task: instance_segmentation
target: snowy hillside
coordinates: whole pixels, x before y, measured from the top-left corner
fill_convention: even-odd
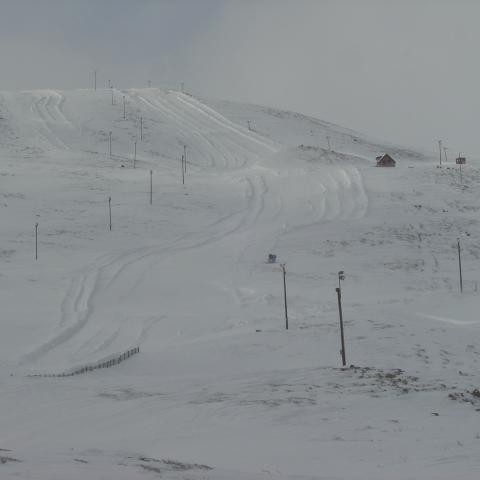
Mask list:
[[[478,364],[480,252],[479,193],[480,167],[467,163],[461,177],[453,162],[437,169],[436,160],[414,151],[382,143],[336,125],[294,113],[264,107],[197,98],[174,91],[133,89],[129,90],[0,92],[0,301],[2,305],[0,347],[0,478],[49,479],[217,478],[246,479],[280,478],[423,479],[476,478],[480,437]],[[348,369],[341,368],[336,287],[340,270],[346,271],[342,289]],[[286,263],[289,330],[285,330],[281,263]],[[387,151],[397,160],[397,168],[374,168],[376,156]],[[462,246],[463,294],[459,294],[457,237]],[[65,375],[121,358],[121,364],[73,375]],[[185,182],[182,186],[182,153],[187,155]],[[140,352],[126,359],[121,355],[139,346]],[[35,223],[38,227],[38,261],[35,257]],[[269,253],[277,254],[277,264],[266,263]],[[111,200],[112,230],[109,226],[109,196]],[[150,170],[153,185],[150,205]]]

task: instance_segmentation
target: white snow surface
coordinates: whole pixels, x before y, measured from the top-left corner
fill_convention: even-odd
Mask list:
[[[223,101],[199,99],[174,91],[132,89],[120,91],[101,90],[0,92],[0,478],[46,480],[167,478],[190,479],[477,479],[480,471],[480,399],[476,395],[480,354],[479,279],[479,165],[467,163],[461,180],[453,162],[437,168],[435,159],[410,149],[384,144],[352,131],[296,113]],[[345,270],[342,292],[348,368],[341,368],[336,286],[338,270]],[[141,351],[118,365],[72,376],[58,376],[117,356],[137,345]],[[281,263],[286,263],[289,330],[285,330]],[[388,152],[397,160],[397,168],[375,168],[375,156]],[[462,244],[463,294],[459,294],[457,237]],[[186,144],[187,157],[185,185],[181,181],[181,159]],[[35,257],[34,223],[38,222],[38,261]],[[269,252],[278,255],[278,264],[266,263]],[[153,202],[149,201],[150,169],[153,177]],[[112,206],[112,232],[109,228],[108,196]],[[135,140],[137,145],[136,165],[133,169]],[[109,131],[112,135],[112,151],[109,155]]]

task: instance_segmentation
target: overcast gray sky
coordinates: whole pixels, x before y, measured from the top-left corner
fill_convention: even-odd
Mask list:
[[[440,138],[453,150],[480,157],[480,100],[479,91],[480,2],[472,0],[92,0],[0,0],[0,89],[83,88],[91,85],[94,69],[98,69],[98,83],[103,86],[110,78],[120,87],[146,86],[149,79],[156,86],[178,87],[181,81],[195,94],[271,105],[295,110],[362,131],[378,138],[433,150]]]

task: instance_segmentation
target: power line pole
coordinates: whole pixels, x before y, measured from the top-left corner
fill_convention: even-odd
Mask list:
[[[340,324],[341,346],[341,350],[342,364],[345,368],[346,364],[346,358],[345,345],[344,332],[343,317],[341,299],[341,280],[345,280],[344,272],[339,270],[338,275],[338,281],[339,285],[336,289],[338,302]]]
[[[111,197],[108,198],[109,208],[109,230],[112,231],[112,220],[111,203]]]
[[[459,268],[459,273],[460,289],[460,293],[463,293],[463,282],[462,273],[461,254],[461,250],[460,241],[461,240],[457,239],[458,258]]]
[[[282,270],[283,274],[283,278],[284,296],[284,302],[285,318],[286,330],[290,329],[289,328],[288,315],[287,300],[286,279],[286,266],[285,264],[281,264],[280,266]]]
[[[39,224],[37,221],[35,224],[35,260],[38,260],[38,228]]]
[[[438,140],[439,148],[439,155],[440,153],[439,161],[440,167],[442,164],[442,140]]]
[[[150,205],[152,205],[153,201],[153,172],[154,171],[150,170]]]

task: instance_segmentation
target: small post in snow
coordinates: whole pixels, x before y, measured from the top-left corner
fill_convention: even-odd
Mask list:
[[[109,230],[112,231],[112,220],[111,203],[111,199],[110,195],[108,199],[109,209]]]
[[[137,143],[135,140],[134,145],[134,156],[133,167],[135,170],[136,166],[136,151]]]
[[[143,142],[143,117],[140,117],[140,138]]]
[[[441,167],[442,163],[442,140],[438,140],[439,148],[439,164]]]
[[[185,178],[184,161],[184,155],[182,155],[181,160],[181,164],[182,180],[182,185],[186,184],[185,183]]]
[[[39,224],[37,221],[35,224],[35,260],[38,260],[38,228]]]
[[[113,86],[111,86],[111,104],[114,105],[114,95]]]
[[[462,273],[461,254],[461,250],[460,241],[458,237],[457,239],[458,258],[459,268],[459,279],[460,293],[463,293],[463,280]]]
[[[187,148],[185,144],[184,146],[184,171],[186,175],[187,171],[186,166],[187,160],[187,155],[186,148]]]
[[[110,130],[109,135],[109,154],[111,158],[112,156],[112,133]]]
[[[251,121],[249,120],[247,120],[248,130],[250,131],[252,130],[251,125]]]
[[[126,110],[125,99],[125,95],[123,95],[123,118],[125,121],[126,117]]]
[[[96,91],[97,77],[97,72],[95,69],[94,74],[94,91]]]
[[[282,268],[283,278],[284,299],[285,322],[286,328],[287,331],[289,328],[288,315],[287,300],[286,279],[286,264],[282,263],[284,264],[280,264],[281,270]]]
[[[153,172],[154,171],[150,170],[150,205],[152,205],[153,201]]]
[[[328,148],[329,151],[331,151],[330,138],[330,136],[326,136]]]
[[[345,279],[344,271],[338,271],[338,281],[339,285],[336,289],[338,302],[340,324],[341,346],[341,350],[342,364],[345,368],[346,364],[346,358],[345,345],[344,332],[343,317],[341,299],[341,281]]]

